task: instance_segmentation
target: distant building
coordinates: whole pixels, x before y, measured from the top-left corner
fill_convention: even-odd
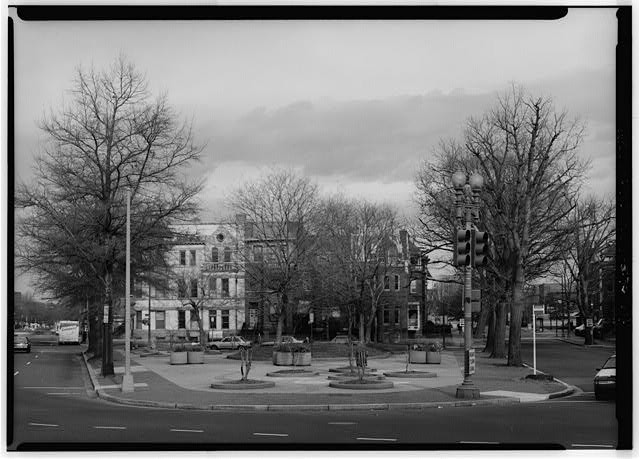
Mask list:
[[[238,334],[245,322],[245,283],[244,260],[240,252],[244,247],[244,226],[233,223],[195,223],[173,226],[182,236],[173,243],[169,258],[172,274],[166,289],[158,289],[143,282],[134,283],[134,336],[146,338],[150,324],[152,335],[165,338],[169,336],[195,338],[199,336],[198,322],[189,301],[194,301],[202,310],[200,319],[209,339]]]

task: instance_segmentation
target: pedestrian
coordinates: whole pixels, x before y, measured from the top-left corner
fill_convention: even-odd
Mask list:
[[[462,333],[462,326],[460,322],[458,322],[457,329],[458,327],[459,335],[463,334]]]

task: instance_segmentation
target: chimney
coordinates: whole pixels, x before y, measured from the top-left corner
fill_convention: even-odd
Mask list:
[[[403,229],[401,230],[400,231],[400,236],[402,248],[402,257],[404,260],[408,259],[408,234],[407,230]]]

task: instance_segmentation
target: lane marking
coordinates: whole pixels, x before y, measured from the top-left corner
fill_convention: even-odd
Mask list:
[[[363,437],[359,437],[355,439],[357,440],[366,441],[385,441],[394,442],[398,440],[394,438],[377,438]]]
[[[253,433],[253,435],[260,436],[269,436],[284,437],[288,437],[288,434],[284,433],[265,433],[255,432],[257,433]]]
[[[499,442],[485,441],[459,441],[460,444],[499,444]]]
[[[328,422],[329,425],[353,425],[358,424],[355,422]]]
[[[31,364],[31,361],[28,361],[26,364],[27,366]]]
[[[22,387],[22,389],[84,389],[84,387],[68,386],[24,386],[26,387]]]
[[[14,377],[15,376],[19,374],[19,371],[15,371],[14,373]]]
[[[46,395],[79,395],[79,393],[75,392],[48,392],[50,393],[46,393]]]
[[[614,446],[612,445],[593,444],[592,444],[573,444],[570,446],[579,447],[593,447],[610,448],[614,448]]]
[[[186,432],[197,433],[201,433],[205,432],[203,430],[189,429],[170,429],[170,431],[175,432]]]
[[[93,428],[98,429],[110,429],[121,430],[125,430],[126,428],[127,427],[119,426],[93,426]]]
[[[34,357],[37,359],[40,357],[37,355]]]
[[[38,423],[29,422],[28,425],[35,426],[53,427],[59,427],[59,425],[58,424],[54,424]]]

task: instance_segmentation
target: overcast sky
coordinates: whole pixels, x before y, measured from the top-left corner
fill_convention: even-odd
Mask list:
[[[122,52],[146,74],[153,92],[164,91],[183,116],[194,119],[196,140],[207,143],[202,164],[191,171],[193,177],[207,180],[203,199],[207,221],[223,215],[222,199],[227,191],[270,165],[285,165],[297,168],[318,182],[325,192],[340,190],[348,194],[394,203],[409,215],[414,176],[421,160],[429,157],[440,139],[459,136],[466,117],[480,114],[494,103],[496,91],[505,91],[511,82],[518,82],[536,94],[553,96],[558,106],[587,121],[587,134],[581,153],[593,161],[593,171],[586,185],[589,191],[614,194],[615,184],[615,52],[617,25],[614,9],[570,9],[568,17],[555,21],[359,21],[66,22],[25,22],[15,19],[15,43],[16,179],[29,180],[32,159],[43,139],[35,123],[47,108],[59,105],[69,88],[77,65],[105,68]]]

